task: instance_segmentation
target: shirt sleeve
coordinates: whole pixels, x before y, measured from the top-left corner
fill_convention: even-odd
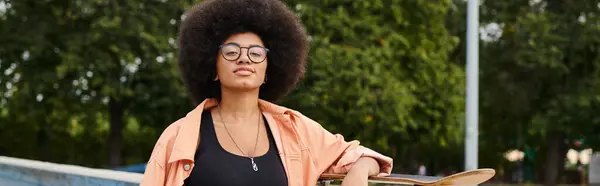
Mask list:
[[[163,138],[168,135],[163,134],[160,138],[155,145],[151,154],[141,181],[140,186],[165,186],[165,181],[168,175],[166,174],[167,172],[165,171],[167,167],[166,165],[167,159],[166,153],[167,148]]]
[[[391,173],[393,162],[392,158],[383,155],[366,147],[360,145],[359,141],[354,140],[354,141],[347,142],[341,134],[333,134],[325,129],[320,124],[298,112],[295,112],[300,122],[297,124],[298,132],[303,140],[309,151],[314,158],[314,164],[319,172],[335,173],[339,173],[343,174],[348,172],[357,160],[362,157],[372,157],[379,163],[380,169],[378,176],[386,176]]]
[[[179,129],[180,122],[185,121],[181,118],[167,127],[162,133],[156,143],[152,151],[143,176],[140,186],[159,186],[170,185],[167,181],[171,181],[169,173],[170,167],[167,163],[171,154],[173,154],[168,150],[173,148],[172,147],[173,142],[177,135],[177,132]]]
[[[148,163],[141,182],[139,186],[163,186],[165,182],[165,172],[164,168],[159,165],[159,163],[151,159]]]

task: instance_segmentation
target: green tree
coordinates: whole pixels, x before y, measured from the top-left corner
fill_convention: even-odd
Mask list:
[[[540,1],[484,1],[481,7],[481,25],[486,31],[481,34],[483,39],[480,44],[481,92],[481,155],[487,157],[482,164],[495,165],[502,159],[502,153],[509,149],[517,148],[522,149],[526,146],[534,146],[538,152],[537,169],[544,172],[543,182],[548,185],[556,185],[563,169],[565,154],[570,145],[564,142],[570,139],[586,138],[596,149],[598,144],[597,133],[600,129],[598,110],[600,105],[598,80],[600,76],[598,72],[600,63],[598,55],[600,38],[599,34],[598,1],[570,1],[542,0]],[[456,7],[464,7],[455,11],[458,16],[453,18],[453,33],[464,33],[464,10],[466,6],[463,1],[455,1]],[[453,58],[457,61],[464,61],[464,47],[457,47],[463,51],[457,51]]]
[[[0,15],[0,42],[3,46],[0,50],[0,71],[4,72],[0,79],[2,112],[0,116],[3,140],[2,148],[9,155],[51,160],[60,162],[99,166],[107,164],[114,167],[122,164],[122,152],[124,148],[130,162],[145,162],[160,131],[191,107],[180,84],[174,65],[174,54],[177,26],[187,1],[124,1],[120,0],[102,1],[73,1],[1,0],[5,8]],[[17,146],[23,138],[30,142],[25,146]],[[123,146],[123,128],[129,136]],[[38,154],[30,153],[39,149]]]
[[[456,159],[460,159],[460,146],[464,105],[464,73],[461,67],[451,62],[448,57],[458,42],[458,38],[450,35],[445,27],[445,18],[451,5],[450,1],[432,1],[333,0],[323,1],[288,1],[297,12],[306,26],[311,39],[310,59],[305,80],[285,103],[290,106],[299,110],[318,121],[331,131],[344,134],[347,138],[360,140],[366,145],[381,151],[397,159],[395,172],[411,172],[415,162],[430,165],[430,170],[441,164],[458,166]],[[438,153],[443,150],[450,156],[444,157],[422,156],[429,153]]]

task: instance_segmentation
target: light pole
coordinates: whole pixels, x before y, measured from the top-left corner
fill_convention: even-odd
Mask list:
[[[479,41],[478,28],[479,27],[478,18],[479,0],[468,0],[467,25],[467,56],[466,54],[467,62],[467,75],[466,112],[466,129],[465,152],[465,169],[470,170],[477,169],[478,165],[478,68],[478,39]]]

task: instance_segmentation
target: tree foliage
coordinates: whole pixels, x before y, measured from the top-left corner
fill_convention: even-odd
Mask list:
[[[103,167],[145,162],[154,143],[166,126],[192,109],[175,67],[176,33],[183,11],[197,1],[187,0],[110,0],[106,1],[60,0],[45,1],[31,0],[0,0],[0,136],[0,154],[49,161]],[[365,145],[393,157],[396,163],[394,172],[413,173],[416,163],[428,165],[431,174],[443,169],[462,170],[465,73],[465,34],[466,2],[462,0],[285,0],[307,27],[311,43],[310,57],[305,80],[280,104],[300,111],[319,122],[330,131],[343,134],[349,140],[358,139]],[[539,155],[535,167],[540,170],[549,167],[560,172],[565,150],[570,147],[573,140],[585,140],[583,148],[600,149],[600,115],[599,79],[600,63],[600,32],[597,0],[579,1],[540,0],[536,1],[484,1],[480,7],[482,32],[480,46],[480,166],[503,169],[512,166],[504,160],[503,153],[510,149],[531,147]],[[553,172],[546,172],[546,178],[552,178]]]
[[[587,143],[582,148],[591,147],[598,150],[598,133],[600,129],[600,118],[597,114],[600,108],[599,89],[599,34],[598,1],[564,1],[543,0],[539,1],[484,1],[480,8],[481,15],[480,70],[481,117],[480,122],[481,156],[486,157],[481,164],[502,168],[501,164],[504,160],[503,153],[510,149],[522,149],[531,147],[540,155],[535,165],[539,172],[546,172],[537,179],[548,178],[544,182],[549,185],[556,183],[561,173],[567,148],[576,148],[570,143],[583,138]],[[461,17],[453,17],[453,33],[464,33],[464,9],[457,9],[455,13]],[[464,47],[460,47],[454,60],[461,61],[464,57]],[[455,1],[456,7],[467,7],[463,1]]]
[[[315,119],[331,131],[344,134],[346,138],[361,140],[365,145],[384,152],[397,159],[403,159],[408,161],[397,161],[397,171],[409,172],[411,167],[410,162],[433,163],[444,158],[431,158],[417,155],[439,151],[447,151],[457,147],[462,138],[461,131],[461,122],[464,106],[464,73],[460,66],[450,62],[448,56],[458,42],[458,38],[450,35],[445,27],[445,19],[448,9],[451,5],[451,1],[382,1],[360,0],[354,1],[331,0],[327,1],[291,1],[306,26],[311,37],[311,55],[305,81],[286,103]]]
[[[21,0],[17,1],[3,1],[6,10],[1,14],[0,41],[4,45],[0,50],[0,70],[4,72],[1,81],[3,115],[1,127],[11,130],[1,130],[4,141],[1,148],[9,155],[96,166],[105,165],[110,150],[112,167],[120,165],[121,149],[131,158],[128,163],[144,161],[152,146],[149,142],[157,137],[158,129],[180,117],[183,109],[190,108],[180,85],[174,66],[175,35],[185,1],[70,1],[66,0],[46,1]],[[22,148],[16,148],[11,145],[24,141],[31,142]],[[123,130],[127,134],[124,147],[120,144]],[[144,148],[136,148],[141,144]]]

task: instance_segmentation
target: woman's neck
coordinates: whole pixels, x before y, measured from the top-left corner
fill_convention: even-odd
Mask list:
[[[222,88],[221,95],[221,100],[219,104],[219,108],[225,120],[243,121],[251,118],[255,118],[259,111],[258,101],[259,97],[259,90],[257,89],[253,91],[235,91],[229,90]]]

